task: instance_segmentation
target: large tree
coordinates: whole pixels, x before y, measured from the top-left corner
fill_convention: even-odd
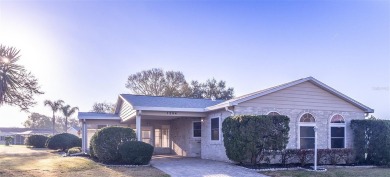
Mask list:
[[[230,99],[234,97],[234,89],[231,87],[227,88],[226,86],[226,82],[221,80],[222,81],[217,81],[217,80],[213,78],[214,79],[209,79],[204,83],[200,83],[197,81],[192,81],[191,84],[192,93],[191,96],[193,98],[212,98],[226,100]]]
[[[61,109],[64,102],[63,100],[52,101],[50,100],[45,100],[44,102],[44,106],[49,106],[51,108],[52,114],[52,120],[53,132],[53,136],[55,133],[55,113]]]
[[[37,113],[34,112],[29,115],[27,119],[23,124],[26,128],[33,128],[48,129],[52,127],[52,125],[51,118],[47,116]]]
[[[114,113],[115,111],[115,104],[104,102],[95,102],[93,106],[92,105],[92,109],[91,112],[104,113]]]
[[[34,100],[33,96],[39,94],[44,94],[40,89],[37,79],[21,65],[17,64],[17,62],[20,58],[20,50],[13,47],[8,47],[0,44],[0,106],[4,104],[8,104],[13,106],[17,106],[24,111],[28,111],[28,109],[36,104]]]
[[[189,85],[186,81],[184,76],[182,72],[174,71],[168,71],[164,72],[162,69],[154,68],[153,69],[141,71],[136,73],[129,76],[126,84],[126,88],[130,89],[131,92],[135,94],[157,96],[163,96],[180,97],[189,96],[191,92]]]
[[[27,119],[23,124],[23,126],[27,128],[44,129],[48,129],[52,128],[52,123],[51,119],[53,118],[48,117],[48,116],[33,112],[33,113],[30,114]],[[58,132],[62,132],[65,128],[64,123],[65,125],[65,118],[63,117],[58,116],[56,119],[55,126],[55,130]],[[69,127],[71,127],[80,128],[78,120],[71,118],[67,119]]]
[[[64,132],[68,133],[67,132],[68,126],[68,118],[74,114],[75,112],[79,110],[79,108],[77,107],[72,107],[69,105],[65,105],[67,106],[62,106],[61,109],[62,112],[65,117],[65,123]]]
[[[183,73],[179,71],[169,71],[165,72],[161,69],[155,69],[146,70],[132,74],[128,78],[126,86],[131,92],[135,94],[157,96],[179,97],[202,98],[210,98],[223,99],[225,100],[233,98],[234,94],[234,89],[230,87],[228,89],[226,86],[226,82],[221,80],[220,82],[215,79],[208,79],[205,83],[201,83],[197,81],[192,81],[191,84],[188,84]]]

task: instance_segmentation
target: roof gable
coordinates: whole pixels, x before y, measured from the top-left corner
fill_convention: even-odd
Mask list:
[[[209,110],[213,110],[220,109],[227,106],[232,106],[237,105],[241,103],[273,93],[305,82],[309,82],[339,98],[353,105],[367,113],[372,113],[374,110],[366,106],[347,96],[319,81],[312,77],[309,77],[305,78],[294,81],[284,84],[255,92],[235,98],[224,102],[217,105],[206,108]]]

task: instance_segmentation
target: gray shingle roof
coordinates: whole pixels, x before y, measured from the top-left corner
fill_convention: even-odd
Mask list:
[[[188,98],[180,97],[173,97],[151,96],[139,95],[125,94],[121,94],[121,96],[133,106],[136,107],[162,107],[183,108],[204,108],[218,104],[224,101],[225,100],[221,100],[201,99]]]
[[[78,112],[78,118],[81,119],[121,119],[117,116],[119,115],[109,113],[105,113],[89,112]]]

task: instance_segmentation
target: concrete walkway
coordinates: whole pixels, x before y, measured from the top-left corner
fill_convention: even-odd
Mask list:
[[[242,168],[233,164],[222,162],[210,160],[201,159],[197,158],[190,158],[178,156],[169,156],[159,155],[157,156],[153,156],[151,163],[151,165],[157,168],[174,177],[266,177],[266,176],[256,172],[248,169]]]

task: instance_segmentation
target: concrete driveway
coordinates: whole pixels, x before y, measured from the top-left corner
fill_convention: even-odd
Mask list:
[[[264,177],[266,176],[251,170],[245,169],[230,163],[202,159],[196,158],[192,158],[177,156],[171,156],[173,155],[166,156],[162,155],[153,156],[151,165],[157,168],[174,177]]]

